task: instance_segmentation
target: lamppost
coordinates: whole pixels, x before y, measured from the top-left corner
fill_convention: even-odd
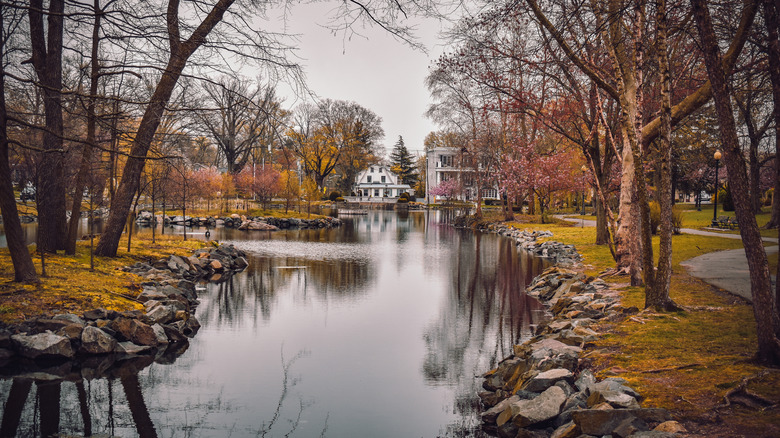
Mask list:
[[[585,190],[583,190],[582,198],[581,215],[585,215]],[[583,175],[587,175],[588,168],[585,164],[581,168]]]
[[[722,156],[720,151],[716,150],[714,154],[716,175],[715,176],[714,204],[712,225],[715,226],[717,223],[717,206],[718,202],[719,180],[718,176],[719,168],[719,161]]]

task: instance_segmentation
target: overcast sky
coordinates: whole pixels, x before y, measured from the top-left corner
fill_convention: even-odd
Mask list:
[[[430,97],[424,82],[430,64],[444,51],[437,37],[440,30],[439,22],[432,20],[421,21],[416,34],[428,48],[427,54],[391,37],[387,32],[379,28],[360,29],[363,36],[354,36],[346,41],[343,34],[335,35],[323,26],[329,23],[327,17],[333,5],[310,4],[296,6],[292,12],[288,25],[290,33],[299,34],[298,54],[302,59],[309,87],[321,98],[353,101],[372,111],[382,118],[385,137],[383,141],[388,156],[399,135],[404,138],[405,145],[413,154],[422,151],[425,136],[437,127],[424,114],[430,102]],[[287,105],[295,104],[292,99],[288,98]]]

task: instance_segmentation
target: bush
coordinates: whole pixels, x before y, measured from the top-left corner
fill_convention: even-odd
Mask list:
[[[328,197],[329,200],[332,201],[336,201],[336,199],[342,196],[340,193],[340,192],[333,190],[335,191],[331,191]]]
[[[718,201],[722,206],[723,211],[734,211],[734,206],[729,186],[727,183],[724,187],[719,190],[718,195]]]
[[[342,197],[340,196],[336,198],[335,201],[335,202],[339,203],[337,202],[346,202],[346,200]]]
[[[675,205],[672,210],[672,226],[674,234],[680,234],[680,231],[683,225],[684,212],[681,206]]]
[[[774,188],[770,188],[765,192],[765,196],[763,200],[763,204],[764,206],[768,206],[772,205],[773,196],[774,192]]]
[[[406,199],[407,203],[409,201],[410,197],[410,195],[408,193],[404,192],[399,197],[399,202],[402,199]]]

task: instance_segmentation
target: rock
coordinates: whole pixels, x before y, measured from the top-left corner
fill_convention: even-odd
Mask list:
[[[613,432],[613,435],[619,438],[628,438],[634,435],[635,433],[643,431],[647,431],[649,428],[646,422],[639,418],[633,417],[635,418],[627,418],[618,425]]]
[[[499,426],[511,420],[517,427],[525,427],[554,418],[560,413],[560,409],[566,400],[566,396],[561,388],[554,386],[546,390],[536,398],[532,400],[520,400],[512,403],[501,413],[497,419],[497,423]]]
[[[147,311],[147,315],[153,323],[160,324],[165,324],[171,321],[174,317],[174,311],[169,307],[165,305],[158,305],[148,312]]]
[[[0,361],[8,359],[14,356],[14,351],[9,349],[4,348],[0,348]]]
[[[111,328],[116,331],[118,336],[125,340],[129,341],[135,344],[146,346],[158,346],[157,337],[151,326],[137,320],[123,317],[119,317],[112,322]]]
[[[84,328],[81,337],[81,345],[80,352],[88,354],[105,354],[113,352],[116,348],[118,342],[113,337],[101,329],[96,327],[89,326]]]
[[[74,314],[58,314],[60,315],[56,315],[51,319],[67,321],[73,324],[78,324],[83,326],[85,325],[85,321],[81,318]]]
[[[570,370],[575,370],[577,365],[581,348],[564,344],[562,342],[551,339],[545,339],[531,345],[531,350],[530,359],[540,371],[544,371],[557,368],[564,368]]]
[[[236,270],[237,269],[243,269],[247,267],[249,265],[247,260],[243,257],[239,257],[235,259]]]
[[[640,406],[637,400],[629,394],[617,391],[607,390],[597,390],[593,389],[587,401],[588,406],[591,407],[605,402],[608,403],[615,408],[638,409]]]
[[[151,327],[156,336],[158,345],[168,345],[169,341],[167,336],[165,330],[161,324],[155,324],[151,326]]]
[[[557,428],[549,438],[575,438],[580,436],[580,429],[574,422],[570,422]]]
[[[175,255],[171,255],[167,264],[169,269],[174,272],[185,272],[190,270],[191,266],[181,257]]]
[[[143,302],[151,300],[155,300],[160,301],[167,299],[167,295],[162,292],[156,288],[145,287],[142,292],[138,295],[137,300]]]
[[[40,357],[51,357],[70,358],[74,356],[74,352],[69,338],[48,332],[31,335],[25,335],[21,334],[10,336],[14,344],[15,344],[20,355],[34,359]]]
[[[663,422],[671,419],[668,411],[661,409],[609,409],[605,410],[595,409],[589,409],[585,410],[577,410],[573,411],[572,416],[573,420],[579,427],[583,434],[600,436],[612,434],[617,427],[627,419],[639,418],[646,422]]]
[[[116,347],[115,352],[117,353],[134,355],[143,353],[151,349],[153,347],[137,345],[128,341],[123,342],[119,342]]]
[[[490,423],[492,424],[496,422],[499,415],[508,408],[510,404],[519,401],[520,399],[518,396],[514,395],[498,403],[492,408],[487,410],[481,414],[481,418],[483,422]]]
[[[616,378],[607,378],[600,382],[594,384],[590,386],[591,393],[598,391],[599,392],[610,391],[621,392],[629,395],[638,400],[642,399],[641,395],[633,389],[625,385],[626,381],[624,379]]]
[[[688,432],[683,425],[676,421],[667,421],[660,424],[653,429],[653,431],[672,433],[686,433]]]
[[[573,376],[572,372],[563,368],[559,368],[542,372],[537,375],[525,383],[523,390],[534,392],[541,392],[554,385],[558,380],[571,380]]]
[[[68,325],[57,331],[56,334],[66,337],[70,339],[80,339],[82,332],[84,328],[84,325],[78,324],[68,324]]]
[[[223,266],[221,262],[217,260],[211,260],[208,266],[212,269],[216,271],[220,271],[223,270]]]
[[[162,326],[167,337],[170,343],[179,343],[187,341],[187,337],[181,332],[177,326],[168,324]]]
[[[190,337],[194,336],[197,332],[201,326],[198,320],[194,316],[190,315],[188,319],[184,323],[182,330],[182,333]]]

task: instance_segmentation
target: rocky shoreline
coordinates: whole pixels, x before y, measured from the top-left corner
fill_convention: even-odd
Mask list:
[[[601,335],[591,328],[599,320],[620,320],[640,311],[636,307],[624,308],[617,293],[603,281],[563,267],[574,267],[582,260],[573,246],[550,242],[536,243],[536,238],[553,236],[549,231],[526,231],[500,224],[492,224],[485,230],[512,238],[520,248],[550,259],[558,264],[533,279],[526,293],[544,304],[551,316],[549,321],[538,326],[534,337],[515,347],[513,354],[501,361],[497,368],[482,375],[484,392],[478,394],[486,410],[481,415],[484,429],[501,437],[565,438],[588,437],[642,438],[647,437],[663,438],[680,436],[685,430],[665,409],[641,408],[642,396],[623,379],[612,377],[599,381],[580,359],[584,349]]]
[[[214,228],[218,227],[235,228],[241,230],[275,231],[282,229],[312,229],[337,227],[341,225],[340,219],[331,217],[313,219],[268,217],[259,216],[255,217],[236,214],[222,217],[210,217],[172,216],[154,215],[148,211],[142,211],[136,216],[136,221],[139,225],[148,226],[152,224],[161,222],[165,225],[175,225],[200,226]]]
[[[36,365],[48,366],[50,362],[109,355],[119,358],[147,355],[164,357],[168,350],[183,351],[181,347],[199,330],[200,324],[194,314],[198,301],[195,284],[202,281],[218,281],[244,269],[248,265],[246,254],[230,245],[223,245],[198,250],[190,257],[171,256],[149,263],[140,262],[122,269],[142,276],[141,290],[134,299],[144,304],[145,309],[121,312],[103,309],[90,310],[81,315],[62,314],[47,318],[33,318],[12,326],[0,327],[0,366],[5,366],[15,360],[20,363],[13,367],[35,369]]]

